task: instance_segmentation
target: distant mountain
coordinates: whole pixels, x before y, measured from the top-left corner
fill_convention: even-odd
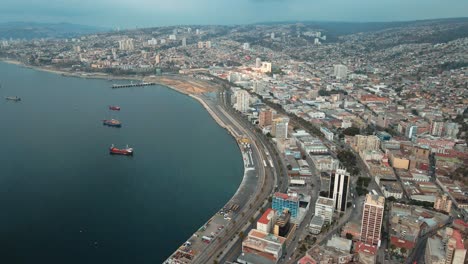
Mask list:
[[[109,29],[105,28],[96,27],[83,25],[72,24],[68,23],[44,23],[22,22],[9,22],[7,23],[0,23],[0,39],[27,39],[50,38],[66,38],[73,37],[86,34],[109,31]]]

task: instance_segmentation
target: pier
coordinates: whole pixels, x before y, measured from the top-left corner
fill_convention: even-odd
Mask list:
[[[135,87],[152,86],[157,84],[153,82],[141,82],[143,83],[139,83],[121,84],[113,84],[112,87],[113,89],[118,88],[124,88]]]

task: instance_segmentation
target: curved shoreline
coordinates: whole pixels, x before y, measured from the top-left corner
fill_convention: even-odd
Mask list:
[[[30,66],[18,61],[1,59],[0,62],[8,63],[35,70],[42,71],[55,74],[59,74],[65,77],[73,77],[95,79],[131,80],[138,80],[142,81],[144,77],[126,77],[103,74],[92,74],[72,73],[64,71],[35,66]],[[154,82],[169,89],[171,89],[182,94],[188,95],[202,105],[202,106],[219,126],[227,130],[230,135],[234,138],[242,154],[242,148],[242,147],[238,140],[241,135],[235,132],[234,129],[224,123],[221,118],[208,104],[203,98],[178,87],[167,84],[156,79]],[[243,159],[244,169],[244,174],[240,183],[232,197],[225,203],[224,207],[233,202],[246,186],[245,185],[247,175],[245,170],[247,165],[245,160]],[[175,249],[164,263],[171,263],[167,261],[179,250]],[[217,215],[215,214],[206,221],[204,225],[205,226]],[[253,199],[253,194],[249,201]],[[243,158],[243,155],[240,156]]]

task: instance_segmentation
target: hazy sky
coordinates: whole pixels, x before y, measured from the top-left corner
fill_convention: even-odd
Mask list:
[[[180,24],[242,24],[269,21],[297,20],[360,21],[384,21],[411,20],[433,18],[460,17],[468,15],[468,0],[1,0],[0,9],[0,22],[19,21],[46,22],[66,22],[109,27],[133,27],[156,26]]]

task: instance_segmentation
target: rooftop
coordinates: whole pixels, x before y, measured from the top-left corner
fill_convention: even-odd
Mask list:
[[[366,204],[370,205],[383,207],[385,203],[385,197],[377,195],[368,194],[366,195],[365,204]]]
[[[274,214],[274,210],[272,208],[268,208],[261,217],[258,221],[260,223],[264,224],[268,224],[272,216],[269,214],[273,211]]]
[[[331,198],[322,197],[318,197],[317,202],[316,200],[316,204],[320,204],[328,206],[332,206],[332,208],[334,204],[334,200]]]

